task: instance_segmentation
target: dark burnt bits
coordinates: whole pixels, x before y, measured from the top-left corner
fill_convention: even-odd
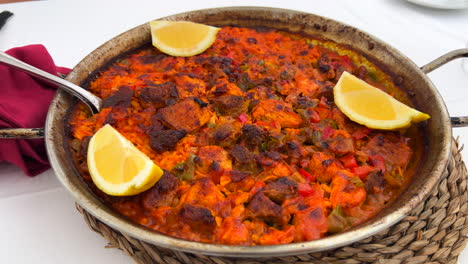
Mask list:
[[[212,137],[216,145],[226,147],[230,146],[235,143],[240,135],[240,132],[238,128],[237,128],[232,124],[228,123],[224,123],[219,126],[212,131]]]
[[[152,149],[160,153],[165,151],[172,150],[173,150],[179,141],[187,135],[185,134],[187,134],[185,130],[174,130],[168,129],[170,130],[154,130],[149,132],[150,141],[150,145]]]
[[[218,74],[224,75],[224,74],[230,77],[231,78],[235,78],[236,73],[239,71],[238,66],[234,65],[232,59],[228,57],[222,56],[210,56],[208,57],[196,57],[195,59],[195,63],[202,66],[205,69]]]
[[[262,191],[258,191],[253,197],[249,203],[247,207],[248,211],[247,214],[249,217],[261,219],[267,223],[267,224],[275,226],[282,225],[286,224],[290,219],[290,215],[285,212],[284,208],[270,200]]]
[[[271,180],[267,182],[262,192],[273,201],[278,204],[281,205],[286,199],[298,196],[297,195],[297,182],[287,177],[282,177],[277,179]]]
[[[322,166],[327,167],[331,165],[334,161],[334,159],[328,159],[321,162]]]
[[[160,84],[156,84],[152,83],[146,87],[141,88],[139,92],[139,97],[140,101],[147,103],[152,103],[155,108],[160,108],[173,105],[176,103],[179,97],[178,92],[176,86],[173,82],[167,82]]]
[[[275,151],[268,151],[266,152],[262,152],[258,158],[257,159],[257,160],[259,163],[260,164],[267,167],[276,166],[282,159],[282,158],[281,154]]]
[[[331,69],[330,62],[329,58],[328,57],[324,52],[320,57],[317,63],[318,68],[322,73],[326,73]]]
[[[145,208],[149,210],[153,210],[155,208],[162,206],[171,206],[177,193],[177,189],[179,185],[179,179],[168,171],[164,170],[164,173],[154,186],[142,194],[142,203]]]
[[[284,148],[286,153],[289,158],[297,158],[295,159],[302,157],[301,149],[300,148],[299,143],[290,141],[287,141],[285,144]]]
[[[251,162],[254,158],[254,156],[248,149],[241,145],[237,144],[233,146],[231,152],[230,152],[236,162],[243,164]]]
[[[141,63],[146,65],[151,64],[153,64],[167,58],[168,56],[168,55],[161,53],[153,54],[155,53],[148,53],[138,57],[138,59]]]
[[[267,135],[266,134],[263,129],[255,125],[247,124],[242,127],[242,135],[241,137],[247,146],[254,148],[261,145],[265,140]]]
[[[133,90],[128,86],[120,86],[118,90],[113,94],[102,101],[102,108],[112,107],[129,108],[131,105],[131,100],[134,94],[134,90]]]
[[[202,108],[207,107],[209,104],[200,99],[201,98],[196,97],[192,99]]]
[[[184,222],[190,226],[194,231],[199,232],[203,234],[207,234],[212,233],[215,227],[216,227],[216,223],[215,219],[210,210],[200,206],[184,203],[181,208],[178,214],[179,218]]]
[[[225,94],[229,91],[229,88],[228,88],[226,83],[224,83],[224,84],[216,86],[213,92],[211,93],[215,96],[221,96]]]

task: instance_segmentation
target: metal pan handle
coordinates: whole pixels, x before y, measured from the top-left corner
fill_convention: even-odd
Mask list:
[[[468,58],[468,49],[459,49],[450,52],[421,67],[421,71],[427,74],[453,60],[455,59],[467,57],[465,58]],[[452,128],[453,127],[464,127],[468,126],[468,116],[464,116],[462,117],[451,117]]]
[[[0,139],[31,139],[44,138],[44,128],[10,128],[6,129],[0,129]]]

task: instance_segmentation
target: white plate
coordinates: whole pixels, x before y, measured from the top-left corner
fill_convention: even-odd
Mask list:
[[[468,0],[407,0],[408,2],[412,2],[412,3],[429,7],[441,9],[461,9],[468,8]]]

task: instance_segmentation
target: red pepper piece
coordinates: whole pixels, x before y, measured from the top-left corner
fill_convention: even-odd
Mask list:
[[[339,159],[343,162],[344,167],[349,168],[353,168],[358,167],[358,165],[355,158],[353,154],[349,154]]]
[[[370,128],[364,127],[362,127],[360,128],[354,132],[353,131],[352,137],[358,140],[363,138],[367,136],[372,130]]]
[[[300,174],[304,176],[304,178],[310,182],[315,181],[316,177],[308,172],[301,168],[300,167],[299,172]]]
[[[315,110],[311,109],[310,110],[309,108],[308,113],[310,116],[310,122],[313,123],[317,123],[321,120],[320,116]]]
[[[297,187],[298,192],[300,196],[307,197],[312,195],[316,192],[314,190],[309,184],[299,183]]]
[[[375,169],[371,166],[367,165],[362,165],[364,166],[359,166],[352,169],[352,172],[357,176],[362,179],[366,177],[369,173],[373,171]]]
[[[386,168],[384,158],[380,155],[375,155],[373,156],[369,156],[370,161],[371,163],[374,167],[375,168],[384,172],[386,171]]]
[[[248,121],[248,117],[245,113],[241,113],[238,117],[239,123],[240,121],[243,125],[244,124]]]
[[[322,140],[326,140],[330,138],[334,133],[334,129],[333,129],[329,126],[328,125],[323,129],[322,136]]]

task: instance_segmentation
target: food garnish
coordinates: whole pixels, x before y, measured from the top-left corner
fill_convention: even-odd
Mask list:
[[[152,40],[152,44],[161,51],[172,56],[182,56],[184,57],[193,56],[201,53],[210,47],[216,39],[216,35],[220,28],[192,22],[184,21],[151,21],[150,23]]]
[[[351,74],[347,72],[343,72],[334,89],[334,97],[335,103],[344,114],[352,120],[358,123],[374,129],[391,130],[408,127],[413,123],[417,123],[429,119],[430,116],[406,105],[400,102],[388,94],[376,87],[371,85]]]
[[[87,158],[89,171],[93,181],[99,189],[107,194],[117,196],[125,196],[138,194],[152,187],[162,176],[163,172],[152,160],[139,150],[127,139],[111,126],[108,124],[98,130],[89,143]]]

